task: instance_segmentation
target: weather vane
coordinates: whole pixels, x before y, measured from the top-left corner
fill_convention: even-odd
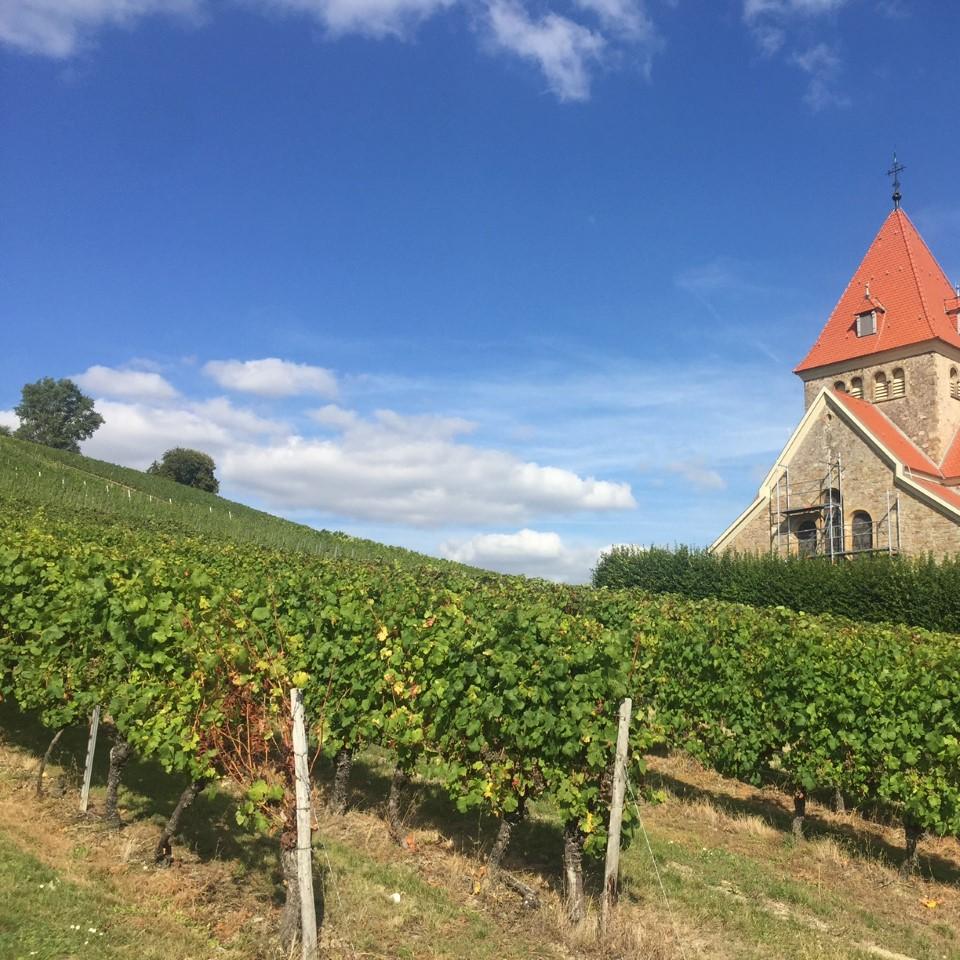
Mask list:
[[[902,196],[900,190],[900,183],[899,174],[907,168],[902,164],[898,163],[896,154],[894,151],[893,160],[893,166],[887,171],[887,175],[893,177],[893,193],[892,197],[894,204],[894,209],[899,209]]]

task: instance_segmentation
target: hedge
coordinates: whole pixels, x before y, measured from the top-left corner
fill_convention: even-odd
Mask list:
[[[930,557],[909,558],[895,555],[871,555],[834,563],[826,558],[782,558],[771,555],[718,555],[683,546],[674,549],[619,547],[604,555],[593,572],[594,587],[638,588],[655,593],[670,593],[696,599],[714,598],[756,606],[781,606],[811,614],[830,613],[860,621],[902,623],[945,632],[960,633],[960,556],[937,562]]]

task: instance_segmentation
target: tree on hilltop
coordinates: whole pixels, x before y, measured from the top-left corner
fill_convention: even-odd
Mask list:
[[[208,492],[217,493],[219,489],[219,483],[215,475],[215,462],[209,455],[197,450],[177,447],[166,451],[159,462],[155,461],[147,470],[147,473],[173,480],[181,484]]]
[[[80,453],[79,442],[89,438],[104,422],[103,418],[94,408],[94,400],[83,394],[74,382],[68,379],[56,379],[45,377],[33,383],[24,385],[20,404],[14,409],[21,423],[14,434],[17,438],[76,453]]]

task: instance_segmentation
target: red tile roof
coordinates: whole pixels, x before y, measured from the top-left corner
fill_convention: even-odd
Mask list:
[[[947,487],[929,480],[913,477],[913,481],[956,508],[960,510],[960,492],[955,488]]]
[[[922,472],[937,478],[942,478],[940,468],[873,404],[840,391],[833,391],[832,395],[842,403],[867,429],[878,440],[899,460],[912,471]]]
[[[960,338],[955,319],[946,314],[945,302],[958,296],[943,271],[903,210],[897,208],[888,216],[808,355],[794,370],[798,373],[826,365],[869,356],[878,352],[938,339],[960,348]],[[877,333],[859,338],[856,333],[856,316],[871,308],[873,301],[882,304],[885,312],[877,312]]]
[[[945,478],[953,478],[960,477],[960,430],[954,439],[952,444],[948,449],[942,461],[940,468],[942,473]]]

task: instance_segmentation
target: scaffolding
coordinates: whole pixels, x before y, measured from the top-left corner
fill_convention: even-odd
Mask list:
[[[854,513],[849,529],[845,518],[844,495],[845,474],[840,455],[835,460],[827,463],[827,471],[815,480],[791,481],[789,466],[781,464],[773,495],[770,500],[771,548],[778,555],[820,556],[835,561],[856,555],[900,552],[900,506],[899,493],[891,489],[886,490],[885,513],[876,521],[867,513],[859,510]]]

